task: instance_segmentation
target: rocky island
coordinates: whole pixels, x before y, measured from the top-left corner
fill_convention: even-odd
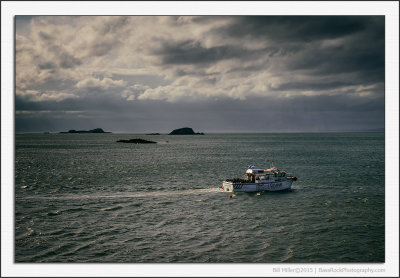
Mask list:
[[[186,127],[182,128],[181,128],[173,130],[169,135],[204,135],[204,133],[203,132],[199,132],[195,133],[192,128]]]
[[[95,128],[97,129],[87,130],[70,130],[67,132],[59,132],[63,134],[68,133],[112,133],[110,132],[105,132],[103,129],[99,128]]]
[[[117,142],[126,143],[143,144],[156,144],[157,142],[150,141],[138,138],[134,139],[132,139],[126,140],[124,139],[116,141]]]

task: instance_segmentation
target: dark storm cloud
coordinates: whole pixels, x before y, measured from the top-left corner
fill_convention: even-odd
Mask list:
[[[150,50],[151,54],[162,58],[162,63],[167,65],[172,64],[197,65],[208,64],[214,64],[223,60],[233,59],[247,61],[257,60],[261,58],[278,57],[288,56],[300,51],[304,47],[300,45],[289,45],[284,48],[279,46],[267,46],[257,49],[251,49],[244,47],[229,45],[210,47],[204,47],[199,41],[191,40],[187,40],[185,41],[179,41],[175,42],[167,41],[162,42],[160,47]]]
[[[384,47],[383,46],[379,48],[362,49],[358,47],[347,48],[341,47],[323,48],[325,49],[317,48],[310,48],[297,57],[295,57],[286,63],[286,67],[290,70],[313,70],[313,73],[318,74],[328,74],[357,71],[361,73],[366,73],[377,70],[383,72],[384,72]],[[368,43],[368,41],[359,41],[358,43],[363,44]]]
[[[215,31],[223,35],[240,38],[251,37],[270,39],[281,42],[306,42],[315,40],[332,39],[356,33],[365,29],[368,25],[369,18],[365,17],[351,16],[352,17],[344,16],[247,16],[245,17],[239,16],[234,18],[235,22],[229,26],[221,28]]]
[[[383,16],[235,16],[230,18],[231,23],[222,27],[213,28],[209,33],[217,37],[226,38],[228,42],[233,38],[252,44],[252,42],[259,44],[256,48],[249,48],[244,45],[233,45],[229,42],[218,46],[206,47],[199,40],[169,41],[162,42],[160,47],[151,50],[152,54],[160,57],[163,64],[167,65],[187,65],[203,67],[210,66],[220,61],[234,59],[244,63],[234,65],[227,72],[236,73],[246,76],[251,72],[266,70],[276,71],[281,70],[287,73],[294,72],[317,76],[337,76],[341,74],[352,73],[357,81],[352,80],[352,83],[367,84],[384,81],[385,55],[384,51],[385,29]],[[332,89],[338,88],[340,84],[347,85],[348,80],[334,80],[330,83],[322,83],[317,80],[315,85],[309,84],[308,80],[304,80],[304,86],[298,82],[299,88],[316,88],[323,86],[323,90],[328,90],[328,85],[332,84]],[[205,74],[198,71],[180,68],[175,71],[176,76]],[[213,17],[194,17],[191,21],[199,24],[212,22]]]
[[[193,64],[214,63],[220,60],[231,58],[236,52],[237,55],[239,51],[228,46],[206,48],[202,47],[200,43],[192,40],[185,41],[173,43],[165,41],[162,43],[161,47],[152,51],[152,55],[157,55],[162,57],[162,64]]]
[[[235,23],[226,28],[214,30],[224,35],[248,39],[253,38],[262,39],[283,50],[295,48],[300,51],[292,52],[290,59],[281,61],[281,66],[288,71],[302,71],[314,76],[330,76],[334,77],[348,73],[353,73],[352,85],[365,85],[378,82],[384,82],[385,74],[385,29],[383,16],[338,16],[310,17],[306,16],[294,17],[240,17],[236,19]],[[317,81],[313,84],[306,80],[293,83],[288,87],[289,83],[283,83],[277,88],[299,90],[303,89],[322,90],[327,90],[349,85],[349,80],[343,79],[325,83]],[[330,42],[329,40],[341,40],[341,43]]]

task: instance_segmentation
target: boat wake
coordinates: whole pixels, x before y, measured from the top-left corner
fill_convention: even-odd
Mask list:
[[[157,197],[171,196],[184,195],[189,195],[210,194],[221,193],[224,191],[220,188],[204,188],[200,189],[194,189],[172,190],[161,191],[139,192],[127,192],[112,194],[89,194],[91,195],[82,194],[84,195],[74,194],[58,196],[33,196],[23,197],[23,199],[57,199],[61,200],[74,199],[107,199],[130,198],[134,198]]]

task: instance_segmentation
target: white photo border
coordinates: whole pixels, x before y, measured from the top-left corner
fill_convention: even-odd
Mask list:
[[[146,276],[158,277],[165,276],[182,277],[201,276],[205,277],[238,276],[243,277],[272,276],[276,277],[305,276],[339,276],[361,276],[370,277],[375,276],[398,277],[399,273],[399,78],[399,5],[397,1],[339,1],[335,2],[315,1],[276,1],[152,1],[8,1],[2,1],[1,24],[1,150],[1,276],[39,277],[81,277],[86,276],[105,277],[123,277]],[[385,263],[379,264],[228,264],[156,264],[124,264],[14,264],[14,257],[14,136],[14,35],[14,15],[385,15],[385,53],[386,57],[385,76],[385,165],[386,169],[385,200]],[[272,272],[275,267],[283,267],[295,269],[295,272]],[[296,269],[310,267],[315,269],[315,273],[297,273]],[[358,272],[351,269],[384,269],[384,272]],[[320,268],[333,270],[330,272],[321,272]],[[340,272],[345,267],[348,271]]]

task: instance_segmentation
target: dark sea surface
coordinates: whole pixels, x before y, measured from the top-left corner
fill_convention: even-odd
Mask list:
[[[171,262],[206,263],[349,262],[385,262],[385,202],[385,146],[384,133],[300,133],[294,134],[211,134],[192,136],[121,134],[16,134],[15,169],[15,262],[93,262],[166,263]],[[228,178],[242,177],[249,163],[267,169],[272,161],[280,169],[299,178],[288,192],[241,193],[229,198],[230,193],[221,191],[222,181]],[[123,144],[116,140],[140,138],[158,142],[158,144]]]

